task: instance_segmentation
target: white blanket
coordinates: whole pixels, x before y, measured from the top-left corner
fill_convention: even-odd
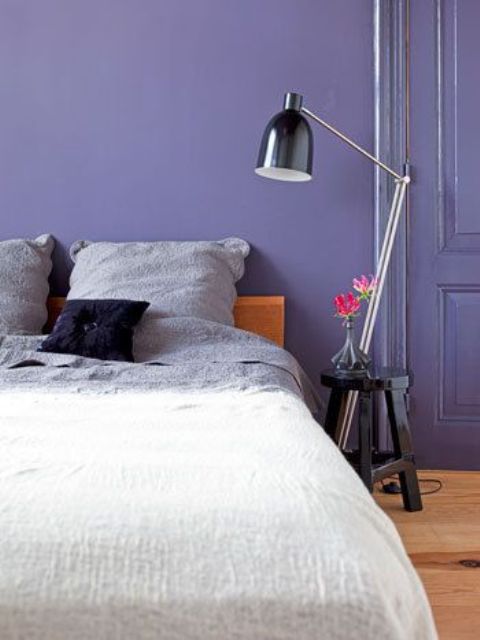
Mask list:
[[[292,392],[251,390],[191,393],[145,391],[105,395],[5,390],[0,396],[0,639],[4,640],[159,640],[350,640],[425,640],[437,637],[424,591],[394,528],[300,400]]]

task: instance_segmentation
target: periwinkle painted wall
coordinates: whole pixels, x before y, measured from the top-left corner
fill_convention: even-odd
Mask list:
[[[59,241],[52,285],[56,292],[65,292],[69,266],[65,248],[77,238],[128,240],[219,238],[236,233],[254,245],[246,276],[239,287],[241,293],[287,295],[287,344],[313,376],[342,342],[343,332],[332,311],[331,296],[348,287],[352,275],[372,269],[372,167],[320,128],[315,130],[315,180],[308,184],[289,184],[263,180],[252,173],[259,140],[265,121],[280,107],[285,89],[304,92],[308,105],[370,149],[372,145],[372,0],[4,0],[0,0],[0,238],[52,232]]]

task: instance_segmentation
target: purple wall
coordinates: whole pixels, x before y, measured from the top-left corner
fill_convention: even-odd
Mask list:
[[[265,121],[280,107],[284,90],[299,90],[306,95],[308,105],[370,149],[372,145],[372,47],[371,0],[88,0],[0,0],[0,237],[29,236],[50,230],[59,240],[53,285],[56,292],[65,292],[69,266],[64,247],[79,237],[117,240],[218,238],[235,233],[249,240],[254,248],[240,293],[287,295],[287,345],[313,375],[342,343],[342,329],[332,315],[331,299],[335,293],[348,287],[351,275],[372,269],[372,166],[322,130],[316,129],[315,181],[304,186],[262,180],[252,173],[259,140]]]

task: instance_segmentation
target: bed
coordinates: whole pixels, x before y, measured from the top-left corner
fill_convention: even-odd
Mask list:
[[[436,637],[427,597],[390,520],[385,516],[311,414],[315,395],[295,359],[277,345],[283,341],[283,298],[241,299],[236,308],[237,328],[192,318],[163,319],[161,328],[170,348],[144,363],[102,363],[88,358],[35,352],[40,336],[2,336],[0,348],[0,475],[0,637],[4,640],[150,639],[329,640],[343,639],[424,640]],[[50,303],[51,317],[63,302],[56,299]]]

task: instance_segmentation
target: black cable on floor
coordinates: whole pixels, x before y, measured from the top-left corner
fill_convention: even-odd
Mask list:
[[[420,491],[420,495],[430,495],[439,492],[443,488],[443,484],[441,480],[434,478],[418,478],[419,483],[435,483],[436,487],[431,490],[427,491]],[[383,492],[389,494],[400,494],[401,490],[400,485],[396,482],[392,482],[386,483],[382,480],[380,480],[382,487]],[[397,478],[394,476],[389,476],[389,478]]]
[[[419,478],[419,483],[425,482],[426,483],[435,483],[436,487],[429,491],[420,491],[421,495],[428,495],[433,494],[438,492],[443,488],[443,484],[441,480],[434,478]]]

